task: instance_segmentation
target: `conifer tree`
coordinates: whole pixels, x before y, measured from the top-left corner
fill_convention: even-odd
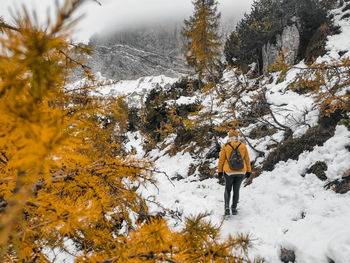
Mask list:
[[[219,22],[221,15],[216,8],[218,4],[216,0],[193,0],[194,9],[194,13],[189,19],[184,21],[185,25],[183,32],[188,41],[187,46],[187,62],[189,66],[195,69],[199,76],[201,80],[204,74],[209,74],[210,81],[215,82],[215,74],[214,70],[215,66],[215,59],[219,56],[220,38],[218,33],[219,27]]]

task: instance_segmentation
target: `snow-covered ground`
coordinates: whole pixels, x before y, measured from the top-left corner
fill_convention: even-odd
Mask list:
[[[264,172],[250,185],[241,189],[238,215],[232,216],[224,222],[222,229],[223,238],[229,234],[245,233],[250,234],[252,245],[249,250],[250,257],[259,256],[264,257],[267,262],[280,262],[279,253],[281,248],[291,249],[295,251],[297,263],[328,263],[328,257],[338,263],[348,263],[350,258],[350,206],[350,193],[341,195],[324,188],[324,182],[320,181],[314,174],[307,174],[303,177],[307,168],[317,161],[323,161],[327,163],[328,169],[325,174],[330,178],[338,178],[349,168],[350,152],[344,147],[350,143],[350,133],[345,126],[337,126],[335,136],[330,139],[321,147],[315,147],[312,152],[305,152],[299,156],[298,160],[278,163],[272,172]],[[220,185],[215,178],[202,181],[198,181],[196,177],[188,177],[183,180],[170,182],[166,176],[161,174],[157,175],[158,183],[158,189],[151,185],[142,191],[144,196],[156,195],[157,199],[164,207],[181,213],[183,217],[194,215],[205,212],[210,213],[208,219],[217,224],[221,222],[224,209],[223,197],[224,191],[224,186]],[[164,155],[156,161],[157,168],[167,173],[170,178],[178,174],[185,175],[191,162],[191,157],[186,153],[171,157]],[[171,222],[181,228],[181,223],[169,218]],[[153,205],[154,212],[159,209]]]
[[[340,26],[342,33],[334,35],[328,37],[326,48],[329,52],[324,56],[317,59],[317,62],[328,61],[341,58],[339,52],[344,52],[343,57],[350,57],[350,38],[347,36],[350,36],[350,17],[341,19],[343,15],[344,15],[350,11],[342,12],[342,7],[331,11],[334,16],[334,21],[336,25]]]

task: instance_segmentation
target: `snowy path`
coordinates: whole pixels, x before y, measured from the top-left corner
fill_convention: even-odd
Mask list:
[[[324,183],[311,173],[303,177],[301,175],[307,167],[317,161],[324,161],[328,164],[327,177],[334,179],[345,172],[349,168],[350,152],[344,147],[350,143],[350,132],[343,126],[338,126],[334,137],[327,141],[324,146],[315,148],[312,152],[304,152],[297,161],[280,162],[272,172],[265,172],[249,186],[241,189],[239,208],[239,214],[225,221],[222,230],[222,234],[249,233],[253,241],[253,245],[250,249],[249,256],[262,256],[269,262],[279,262],[279,252],[281,247],[295,250],[297,263],[329,263],[327,256],[331,258],[337,263],[348,263],[350,256],[350,193],[341,195],[323,188]],[[194,215],[199,213],[208,212],[212,222],[219,224],[222,219],[224,186],[219,185],[216,178],[199,182],[190,177],[184,180],[174,181],[172,185],[165,176],[159,175],[159,194],[151,185],[144,194],[156,194],[158,201],[167,208],[182,212],[184,216]],[[157,160],[158,167],[172,176],[178,173],[183,175],[191,162],[190,156],[180,155],[173,157],[164,156]]]

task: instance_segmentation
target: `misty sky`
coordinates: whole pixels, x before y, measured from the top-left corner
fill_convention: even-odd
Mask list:
[[[148,23],[163,23],[166,21],[180,21],[190,16],[193,10],[193,6],[191,0],[98,0],[102,3],[102,7],[92,1],[84,5],[80,11],[86,15],[78,26],[74,38],[80,41],[86,42],[95,32],[100,33],[107,31],[113,31],[117,29],[132,26],[142,25]],[[7,21],[11,22],[11,17],[9,9],[16,10],[16,7],[20,7],[22,2],[31,9],[38,10],[38,16],[42,21],[46,20],[47,14],[47,9],[50,5],[51,12],[51,16],[54,9],[54,0],[0,0],[0,16],[3,16]],[[242,17],[244,13],[250,11],[250,6],[253,0],[219,0],[219,8],[222,14],[223,19],[229,19],[233,21],[237,21]]]

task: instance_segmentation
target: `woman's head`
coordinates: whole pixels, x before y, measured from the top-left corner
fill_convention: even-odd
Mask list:
[[[236,142],[234,141],[242,142],[242,137],[241,139],[240,134],[237,130],[233,128],[234,129],[230,129],[230,131],[228,133],[228,142]]]
[[[239,135],[239,134],[237,130],[235,129],[230,129],[230,131],[228,133],[228,137],[230,138],[237,137],[238,139]]]

